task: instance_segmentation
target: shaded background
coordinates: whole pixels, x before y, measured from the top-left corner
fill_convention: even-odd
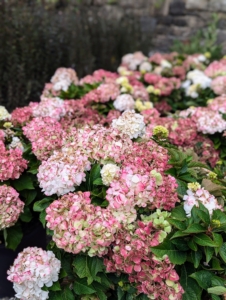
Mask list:
[[[220,11],[218,25],[218,42],[225,42],[226,33],[224,29],[226,22],[226,0],[105,0],[1,0],[0,5],[0,105],[4,105],[10,110],[16,107],[26,105],[31,101],[38,101],[45,82],[49,81],[56,69],[61,66],[75,68],[80,78],[98,68],[116,70],[122,56],[127,53],[142,50],[146,55],[151,51],[169,51],[175,39],[183,40],[185,44],[189,42],[189,38],[200,28],[205,28],[211,20],[212,12]]]

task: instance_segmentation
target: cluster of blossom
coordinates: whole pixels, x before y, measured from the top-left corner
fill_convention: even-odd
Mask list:
[[[24,202],[23,202],[19,199],[19,195],[15,189],[9,186],[5,185],[1,185],[0,188],[0,230],[4,229],[5,228],[13,226],[17,221],[20,215],[23,211],[24,206]]]
[[[14,109],[12,113],[11,114],[11,121],[14,126],[18,126],[18,125],[22,126],[26,124],[30,119],[31,121],[32,115],[32,108],[31,106],[27,106],[27,107],[18,108]]]
[[[122,94],[117,97],[113,104],[115,108],[116,109],[122,112],[123,111],[130,110],[134,109],[135,105],[135,102],[132,96],[128,94]]]
[[[108,248],[115,239],[116,232],[120,229],[121,225],[108,209],[102,209],[101,207],[92,205],[89,192],[79,192],[77,193],[70,193],[55,201],[46,209],[47,216],[46,214],[47,227],[54,231],[53,239],[58,247],[63,249],[68,252],[76,254],[80,252],[87,252],[89,256],[103,256],[108,252]]]
[[[50,287],[52,286],[54,282],[58,281],[61,264],[60,260],[57,259],[52,251],[45,251],[40,248],[34,247],[28,247],[19,253],[13,264],[8,271],[8,275],[7,279],[12,282],[16,294],[15,296],[19,299],[27,300],[31,299],[36,300],[44,300],[48,299],[49,292],[42,289],[43,286]]]
[[[183,196],[184,204],[184,209],[186,213],[186,214],[189,218],[191,215],[191,211],[194,205],[198,207],[199,205],[199,201],[207,208],[211,216],[212,214],[214,209],[219,209],[223,210],[222,206],[218,204],[217,199],[206,190],[203,188],[197,183],[189,183],[188,186],[187,194]]]
[[[211,84],[211,87],[215,94],[217,95],[221,95],[226,94],[226,76],[219,76],[214,79],[213,80]],[[225,66],[226,68],[226,65]]]
[[[217,97],[208,101],[208,105],[207,106],[210,110],[224,114],[226,113],[226,97],[225,95],[221,95],[223,96]]]
[[[108,254],[104,260],[106,266],[107,272],[117,272],[129,274],[129,281],[135,284],[139,293],[144,293],[151,299],[154,294],[154,299],[164,299],[166,300],[171,299],[178,300],[182,298],[183,290],[179,283],[179,277],[174,269],[174,265],[172,265],[167,257],[158,260],[151,252],[150,247],[158,245],[162,241],[161,234],[165,236],[165,232],[156,228],[151,221],[145,219],[142,221],[138,221],[127,228],[121,229],[116,235],[115,241],[112,249],[109,250]]]
[[[131,165],[132,166],[127,166],[121,169],[117,178],[110,183],[110,186],[106,192],[106,199],[108,200],[109,204],[108,208],[111,210],[113,215],[121,222],[128,224],[135,220],[137,216],[137,213],[135,207],[146,207],[150,209],[163,208],[166,210],[171,210],[175,206],[176,202],[179,202],[176,192],[177,184],[175,178],[164,175],[164,173],[159,172],[154,169],[150,171],[150,166],[148,171]]]
[[[148,67],[147,66],[145,67],[142,67],[142,63],[146,62],[149,59],[145,56],[144,56],[142,52],[137,52],[133,53],[132,55],[132,53],[124,55],[122,58],[122,66],[126,66],[129,70],[136,70],[140,65],[142,71],[142,68],[145,68],[145,71],[148,68],[149,70],[151,69],[151,65],[149,63]]]
[[[87,156],[83,154],[78,150],[75,150],[73,146],[68,145],[68,146],[63,147],[59,150],[54,151],[54,152],[47,160],[43,161],[39,167],[37,177],[41,188],[45,195],[49,196],[54,194],[61,195],[74,191],[76,186],[78,186],[84,181],[86,176],[85,171],[90,170],[91,166],[90,162]]]
[[[183,82],[181,86],[185,89],[185,92],[186,96],[189,96],[193,98],[197,98],[199,94],[199,90],[201,89],[205,89],[211,86],[211,84],[212,80],[208,77],[206,76],[204,72],[201,71],[196,69],[187,73],[187,80],[184,82]]]
[[[144,117],[140,114],[136,114],[134,110],[128,110],[124,112],[119,118],[112,121],[112,127],[117,129],[124,134],[129,136],[130,139],[141,137],[145,134],[145,128]]]
[[[72,83],[74,84],[78,84],[78,78],[76,73],[73,69],[67,68],[58,68],[55,73],[51,79],[51,83],[53,84],[53,89],[57,91],[64,90],[62,91],[67,91],[69,87]]]
[[[226,59],[223,59],[219,61],[215,61],[210,64],[205,70],[205,75],[206,75],[211,78],[215,78],[219,76],[223,76],[226,75]]]
[[[1,140],[0,142],[0,181],[4,181],[10,179],[18,179],[24,170],[27,169],[28,161],[24,159],[22,155],[23,153],[21,149],[17,148],[12,148],[8,150],[6,148],[3,142]]]
[[[101,125],[95,125],[91,127],[85,126],[77,130],[71,130],[65,138],[65,146],[68,142],[75,151],[80,151],[84,155],[88,157],[93,161],[105,161],[110,160],[121,163],[121,161],[128,151],[132,150],[132,142],[130,138],[126,135],[121,133],[116,129],[111,127],[109,128],[104,127]]]
[[[33,117],[50,117],[54,119],[58,120],[66,114],[66,111],[64,105],[64,101],[61,99],[57,97],[54,98],[44,97],[42,95],[41,100],[39,103],[35,103],[32,107],[32,113]]]
[[[43,118],[35,118],[24,126],[23,127],[23,132],[26,137],[30,140],[32,147],[33,152],[39,160],[46,160],[52,154],[54,150],[61,148],[64,131],[60,123],[54,119],[49,117]]]
[[[11,116],[8,112],[4,106],[0,106],[0,121],[4,121],[12,119],[11,118]]]

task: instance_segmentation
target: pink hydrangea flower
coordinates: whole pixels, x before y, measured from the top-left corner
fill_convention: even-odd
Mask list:
[[[61,262],[57,259],[52,251],[45,251],[40,248],[34,247],[28,247],[19,253],[13,264],[8,271],[8,275],[7,279],[12,282],[13,282],[13,286],[16,293],[16,297],[20,299],[27,300],[31,299],[34,300],[44,300],[48,299],[48,291],[41,290],[43,286],[50,287],[58,280],[61,266]]]
[[[19,195],[15,189],[9,186],[5,185],[1,185],[0,188],[0,230],[13,226],[17,221],[20,215],[23,211],[24,206],[24,202],[23,202],[19,199]]]

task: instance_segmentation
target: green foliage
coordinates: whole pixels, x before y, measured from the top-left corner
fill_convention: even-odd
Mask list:
[[[222,55],[221,50],[222,52],[221,46],[220,46],[216,44],[217,40],[217,25],[219,20],[219,16],[217,14],[213,14],[212,20],[211,21],[208,25],[208,27],[197,31],[195,35],[192,36],[188,42],[175,41],[173,47],[172,46],[172,51],[176,51],[179,53],[191,54],[208,52],[211,54],[211,58],[212,60],[221,58]]]
[[[152,248],[153,253],[160,257],[167,255],[172,263],[178,265],[177,269],[180,275],[180,281],[185,291],[183,299],[194,299],[201,300],[207,293],[215,295],[222,295],[224,291],[226,282],[224,278],[226,267],[226,257],[225,253],[226,249],[226,243],[223,242],[226,237],[224,227],[226,224],[226,214],[219,210],[214,210],[211,218],[208,211],[200,202],[199,207],[193,206],[191,213],[191,217],[186,217],[184,212],[182,210],[184,206],[181,205],[172,210],[171,215],[168,220],[174,229],[170,235],[168,235],[164,242],[157,246]],[[214,295],[213,299],[217,299]]]

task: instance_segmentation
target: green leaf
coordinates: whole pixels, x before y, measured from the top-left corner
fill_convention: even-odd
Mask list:
[[[201,300],[201,296],[202,290],[199,286],[195,280],[189,277],[188,270],[187,266],[183,265],[181,268],[181,272],[180,281],[181,285],[183,288],[185,292],[182,299],[185,300]]]
[[[93,183],[95,185],[103,185],[103,183],[102,178],[98,178],[94,180]]]
[[[196,280],[200,287],[206,290],[211,286],[212,273],[208,271],[206,271],[202,270],[204,271],[199,271],[194,273],[190,275],[190,277]]]
[[[207,263],[209,263],[213,256],[214,252],[214,248],[209,247],[205,247],[206,262]]]
[[[106,290],[104,289],[103,291],[103,287],[99,284],[97,282],[93,282],[93,286],[96,291],[96,293],[99,298],[99,300],[107,300],[107,297],[105,293]]]
[[[22,239],[23,235],[22,229],[19,223],[16,223],[15,225],[6,229],[7,236],[6,239],[5,243],[7,248],[14,250],[16,250],[17,246],[18,246]]]
[[[63,290],[59,291],[52,291],[50,290],[49,294],[49,298],[47,299],[52,300],[75,300],[75,296],[72,291],[71,291],[69,287],[64,288]]]
[[[221,298],[216,295],[212,294],[211,295],[211,299],[214,300],[221,300]]]
[[[195,237],[194,235],[194,243],[195,241],[198,245],[202,246],[217,247],[216,243],[212,240],[211,239],[210,237],[202,233],[199,234],[198,233]]]
[[[94,164],[92,167],[92,168],[90,172],[89,183],[91,188],[92,188],[92,184],[93,185],[95,180],[99,178],[101,178],[100,171],[101,169],[99,164]]]
[[[18,191],[27,190],[25,189],[31,190],[35,189],[34,185],[33,184],[33,180],[32,182],[31,176],[30,176],[26,174],[22,174],[19,178],[19,179],[14,180],[13,179],[12,184],[17,191]]]
[[[186,226],[184,222],[174,219],[169,218],[168,221],[169,223],[178,229],[183,230],[187,229],[186,228]]]
[[[193,261],[194,267],[197,268],[198,268],[199,265],[202,258],[202,252],[200,250],[196,251],[194,253],[194,250],[191,254],[191,257]]]
[[[226,263],[226,243],[223,243],[219,250],[219,253],[224,262]]]
[[[189,233],[185,233],[182,231],[177,231],[171,238],[171,240],[177,238],[187,236],[189,236]]]
[[[202,221],[206,224],[210,224],[210,217],[208,212],[208,214],[205,212],[201,210],[199,210],[198,209],[197,214]]]
[[[186,233],[190,233],[188,234],[194,233],[198,233],[205,232],[206,230],[206,228],[205,228],[199,224],[191,224],[187,229],[182,232]]]
[[[51,203],[52,202],[52,198],[48,198],[50,197],[46,198],[41,199],[43,200],[37,201],[35,202],[33,208],[33,210],[37,212],[41,212],[47,208]]]
[[[208,293],[218,295],[222,295],[226,293],[226,288],[221,286],[218,286],[214,287],[208,288]]]
[[[78,295],[84,295],[88,294],[87,295],[95,293],[97,291],[91,286],[93,285],[89,285],[88,287],[87,281],[84,277],[84,279],[78,278],[74,284],[73,287],[74,292]]]
[[[61,291],[61,288],[59,282],[57,281],[58,282],[54,282],[52,286],[48,288],[49,290],[54,291]]]
[[[20,215],[20,220],[24,222],[30,222],[32,218],[32,214],[29,207],[25,206],[24,208],[24,212],[21,214]]]
[[[45,210],[44,210],[40,213],[39,218],[39,219],[42,224],[44,228],[46,224],[46,220],[45,217],[46,219],[46,214],[47,214]]]
[[[210,269],[214,270],[219,271],[225,270],[221,267],[220,262],[220,260],[214,257],[212,259],[212,268]]]
[[[213,237],[214,244],[215,242],[217,246],[217,247],[221,247],[223,243],[223,239],[221,234],[218,234],[214,232],[212,233]]]
[[[182,205],[175,207],[171,212],[171,218],[181,221],[184,221],[186,219],[186,215],[183,205]]]
[[[217,209],[215,210],[213,210],[212,219],[212,220],[216,220],[220,221],[221,224],[226,223],[226,216],[225,212],[220,211],[222,210]]]
[[[179,179],[177,179],[177,182],[178,186],[177,191],[180,197],[182,197],[186,194],[187,188],[187,184],[183,181]]]
[[[186,261],[187,255],[187,253],[182,251],[177,250],[175,247],[169,240],[165,239],[165,241],[161,244],[155,247],[151,247],[151,249],[154,254],[159,257],[163,257],[164,255],[168,255],[169,258],[172,263],[175,264],[181,265],[182,264]]]
[[[24,190],[20,193],[25,199],[25,204],[28,205],[34,200],[37,195],[37,191],[35,190]]]
[[[196,243],[194,241],[192,237],[187,243],[190,249],[194,251],[197,251],[198,248]]]
[[[101,281],[100,277],[96,276],[98,272],[104,271],[103,270],[104,268],[103,263],[101,259],[95,256],[93,257],[78,255],[77,255],[73,261],[73,265],[75,269],[76,273],[79,277],[80,278],[87,278],[87,282],[89,286],[94,280],[101,282],[99,281]]]

